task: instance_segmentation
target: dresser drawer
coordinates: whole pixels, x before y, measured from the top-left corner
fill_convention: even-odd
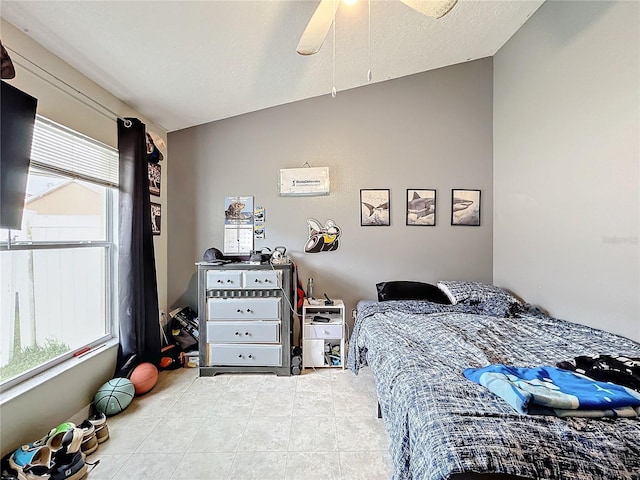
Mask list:
[[[247,271],[243,272],[243,287],[246,289],[276,289],[281,287],[281,271],[267,270],[256,270],[254,271]]]
[[[211,270],[206,272],[206,289],[242,289],[242,271],[227,271]]]
[[[304,325],[304,338],[315,339],[342,339],[343,326],[334,324],[335,325],[319,325]]]
[[[219,321],[215,322],[207,322],[207,340],[212,343],[278,343],[280,339],[279,331],[280,329],[280,323],[275,321],[261,322],[230,322]]]
[[[209,356],[208,360],[210,365],[231,365],[254,366],[280,366],[282,357],[282,346],[278,345],[227,345],[209,344],[208,352]]]
[[[280,317],[280,306],[281,298],[210,298],[207,302],[207,320],[213,321],[218,320],[278,320]]]

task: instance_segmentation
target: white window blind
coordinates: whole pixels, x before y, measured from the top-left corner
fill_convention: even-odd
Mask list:
[[[37,116],[34,128],[31,156],[31,165],[40,168],[87,181],[111,187],[118,187],[118,164],[119,160],[118,151],[97,141],[43,117]]]

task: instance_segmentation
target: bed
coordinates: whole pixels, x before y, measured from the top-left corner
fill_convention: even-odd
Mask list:
[[[360,302],[349,346],[348,367],[355,373],[367,365],[374,376],[380,410],[388,433],[395,480],[514,479],[561,480],[640,480],[640,420],[636,418],[561,418],[543,415],[522,415],[484,387],[470,381],[462,375],[463,370],[493,364],[506,364],[527,367],[551,365],[583,355],[618,354],[640,358],[640,344],[604,331],[546,316],[540,310],[520,302],[503,290],[468,281],[466,296],[453,291],[454,305],[427,300],[387,299],[380,302]]]

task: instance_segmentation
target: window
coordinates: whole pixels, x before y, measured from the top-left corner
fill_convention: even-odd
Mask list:
[[[114,315],[117,288],[116,284],[117,194],[118,155],[116,150],[38,116],[35,126],[22,227],[20,231],[0,229],[0,381],[4,387],[15,384],[67,358],[83,347],[106,340],[114,330]]]

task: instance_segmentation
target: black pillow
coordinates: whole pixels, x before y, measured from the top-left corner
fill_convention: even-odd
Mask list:
[[[383,282],[376,284],[379,302],[394,300],[427,300],[435,303],[444,304],[451,304],[450,300],[444,292],[434,285],[426,283],[414,281],[392,281],[388,282]]]

